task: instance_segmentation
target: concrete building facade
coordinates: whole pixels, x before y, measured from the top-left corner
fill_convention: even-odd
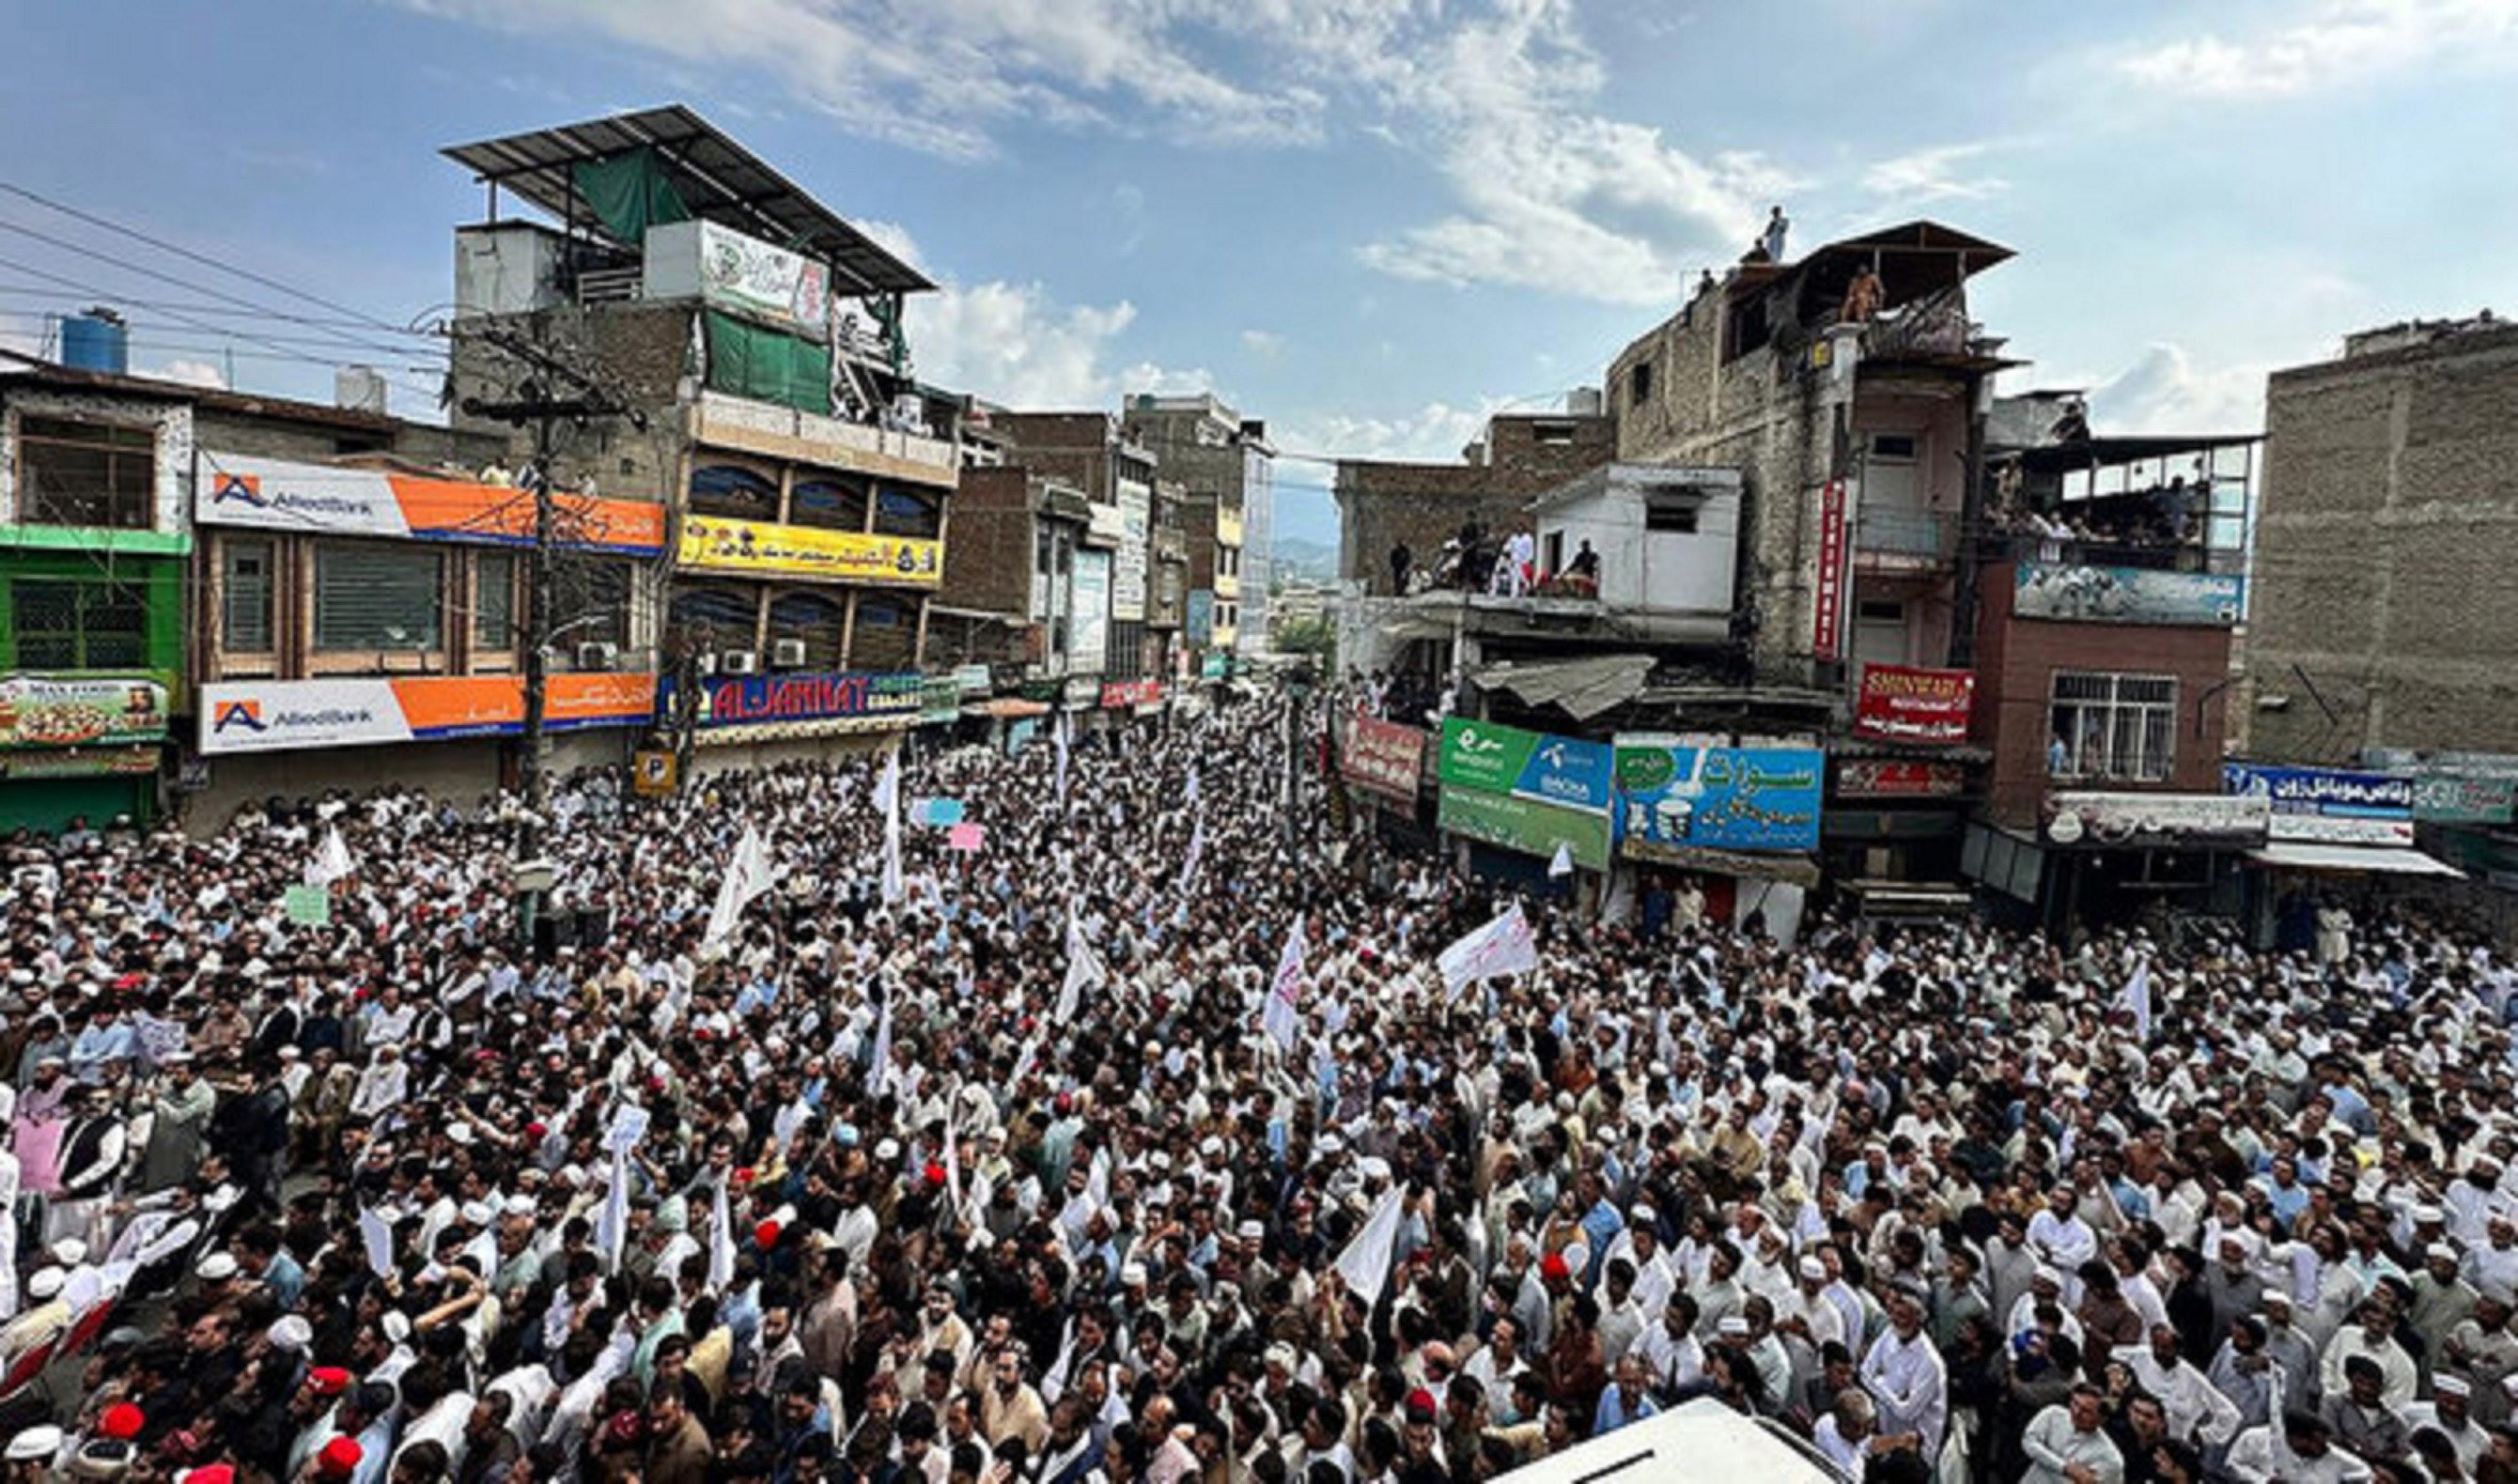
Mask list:
[[[2518,327],[2487,318],[2472,321],[2402,325],[2350,337],[2339,359],[2279,371],[2269,381],[2266,470],[2255,528],[2255,576],[2244,650],[2251,754],[2297,763],[2357,764],[2369,749],[2503,753],[2518,749],[2518,670],[2508,651],[2518,628],[2518,590],[2506,580],[2518,558]]]
[[[1192,649],[1256,654],[1266,647],[1274,516],[1274,450],[1264,421],[1246,418],[1210,394],[1178,397],[1138,394],[1125,398],[1121,415],[1124,432],[1152,453],[1162,478],[1179,483],[1184,494],[1184,545],[1196,545],[1189,524],[1212,524],[1213,533],[1208,574],[1200,585],[1198,557],[1192,553],[1183,568],[1192,584],[1184,600],[1184,642]],[[1188,505],[1210,506],[1211,523],[1186,516]]]

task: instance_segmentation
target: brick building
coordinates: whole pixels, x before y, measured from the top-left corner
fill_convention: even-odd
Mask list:
[[[1404,540],[1417,569],[1431,569],[1444,544],[1472,520],[1490,531],[1530,529],[1529,502],[1538,495],[1608,463],[1616,456],[1617,430],[1613,420],[1589,406],[1581,412],[1495,415],[1458,464],[1340,459],[1332,488],[1340,518],[1339,578],[1374,595],[1392,595],[1392,549]]]
[[[1796,263],[1742,265],[1720,283],[1706,278],[1680,312],[1629,345],[1610,366],[1606,386],[1619,460],[1737,468],[1744,477],[1740,566],[1756,674],[1763,684],[1833,684],[1850,662],[1964,663],[1970,583],[1961,534],[1981,465],[1983,419],[1993,375],[2008,364],[1969,319],[1965,286],[1975,274],[2009,260],[2011,250],[1932,222],[1920,222],[1827,244]],[[1874,286],[1867,308],[1855,308],[1857,282],[1868,274]]]
[[[2251,754],[2294,763],[2358,764],[2366,750],[2518,752],[2518,671],[2508,653],[2518,626],[2518,591],[2506,578],[2518,562],[2518,460],[2513,460],[2512,407],[2518,407],[2518,327],[2486,317],[2469,322],[2409,324],[2350,336],[2340,358],[2278,372],[2269,381],[2265,488],[2255,529],[2256,568],[2245,653]]]
[[[1154,454],[1107,412],[1005,412],[992,415],[993,428],[1006,441],[1006,460],[1084,494],[1090,506],[1081,550],[1090,562],[1107,562],[1107,577],[1085,583],[1087,592],[1107,592],[1101,653],[1074,657],[1073,668],[1119,680],[1167,676],[1174,662],[1168,647],[1179,624],[1176,616],[1167,625],[1155,622],[1156,565],[1153,559],[1156,494]]]
[[[1121,416],[1125,432],[1152,453],[1163,478],[1181,487],[1184,577],[1191,585],[1184,597],[1183,644],[1188,650],[1257,652],[1267,644],[1273,527],[1275,450],[1263,420],[1245,418],[1210,394],[1173,397],[1139,394],[1125,398]],[[1206,552],[1198,554],[1199,539],[1191,525],[1207,528]],[[1208,516],[1191,515],[1194,506],[1205,506]]]

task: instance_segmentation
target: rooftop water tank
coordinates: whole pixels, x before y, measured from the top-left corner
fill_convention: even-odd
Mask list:
[[[129,351],[127,326],[121,316],[112,310],[99,305],[62,321],[61,364],[71,369],[120,375],[128,374]]]

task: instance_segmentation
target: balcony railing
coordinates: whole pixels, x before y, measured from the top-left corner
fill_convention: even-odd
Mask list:
[[[1935,512],[1889,509],[1864,509],[1858,513],[1853,540],[1856,552],[1925,561],[1948,560],[1955,550],[1956,522],[1954,518]]]

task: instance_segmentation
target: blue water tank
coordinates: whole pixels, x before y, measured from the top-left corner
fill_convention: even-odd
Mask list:
[[[103,307],[93,307],[77,316],[62,320],[61,364],[72,369],[123,375],[128,373],[129,351],[127,326],[118,313]]]

